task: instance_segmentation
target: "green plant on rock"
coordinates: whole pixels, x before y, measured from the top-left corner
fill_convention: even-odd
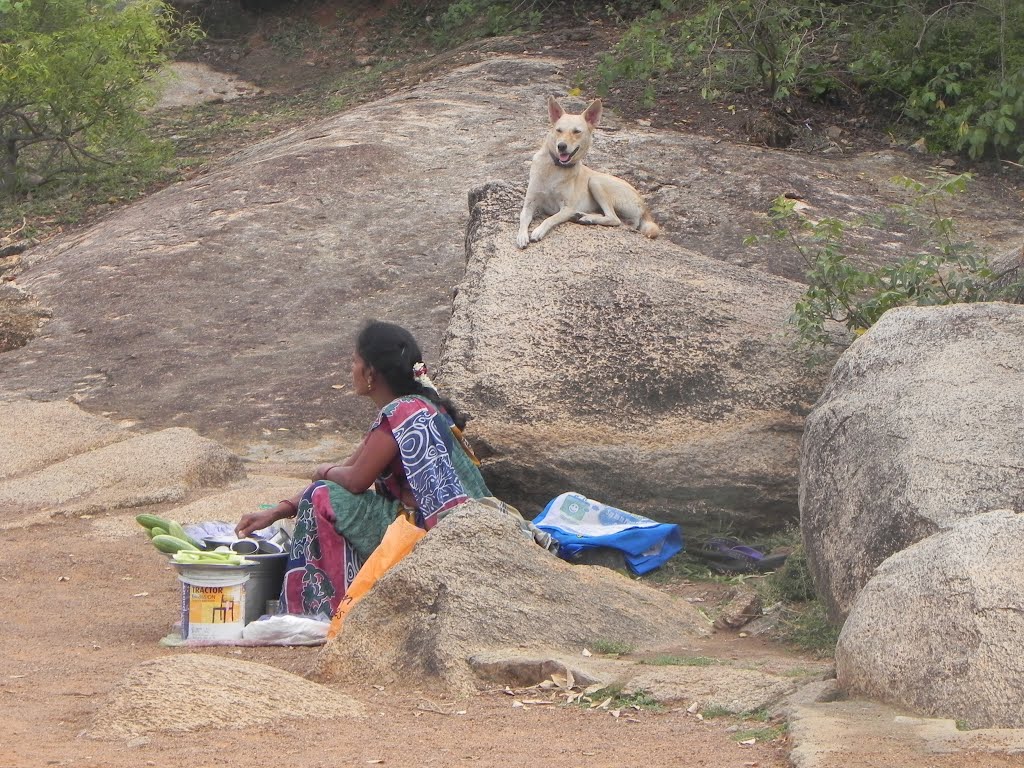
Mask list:
[[[893,181],[911,192],[915,201],[903,211],[912,217],[911,224],[930,235],[925,249],[894,264],[875,268],[862,268],[849,259],[844,236],[856,224],[829,217],[814,221],[797,213],[796,201],[781,197],[774,202],[770,215],[776,226],[773,236],[793,244],[805,264],[807,288],[796,304],[790,319],[801,342],[812,348],[827,347],[833,342],[826,323],[836,321],[858,336],[868,329],[889,309],[900,306],[928,306],[985,301],[1019,301],[1024,285],[1013,269],[996,274],[985,257],[970,244],[957,240],[953,219],[941,211],[942,200],[965,191],[971,174],[935,177],[930,185],[900,176]]]
[[[130,161],[147,146],[140,109],[153,99],[150,75],[165,63],[170,46],[179,38],[197,35],[195,28],[178,26],[172,8],[157,0],[0,0],[0,195],[13,196],[27,188],[101,164],[112,165]]]

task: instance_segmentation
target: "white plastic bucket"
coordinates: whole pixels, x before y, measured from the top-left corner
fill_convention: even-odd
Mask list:
[[[218,642],[240,640],[245,623],[245,586],[250,577],[246,566],[214,566],[197,564],[175,563],[182,586],[181,611],[181,635],[184,640],[214,641]]]

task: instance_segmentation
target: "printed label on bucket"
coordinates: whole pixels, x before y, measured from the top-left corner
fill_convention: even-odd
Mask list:
[[[220,586],[208,586],[185,583],[183,587],[183,602],[182,627],[183,637],[192,640],[226,640],[241,639],[244,624],[244,585]]]

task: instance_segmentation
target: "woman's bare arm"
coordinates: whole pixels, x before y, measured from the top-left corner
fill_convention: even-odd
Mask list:
[[[398,447],[394,437],[389,433],[380,429],[372,431],[363,442],[351,465],[339,465],[323,464],[318,467],[314,475],[313,480],[327,480],[337,483],[352,493],[361,493],[370,488],[398,453]]]

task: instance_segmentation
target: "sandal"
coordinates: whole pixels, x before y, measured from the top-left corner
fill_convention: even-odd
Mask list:
[[[738,539],[727,537],[715,537],[703,541],[690,554],[707,562],[710,569],[719,573],[736,573],[765,572],[778,569],[789,556],[785,554],[773,555],[766,555],[757,549],[740,543]]]

